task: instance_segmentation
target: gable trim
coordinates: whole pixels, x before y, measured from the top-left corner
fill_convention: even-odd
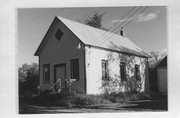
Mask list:
[[[54,23],[58,21],[62,23],[60,24],[62,24],[75,36],[81,43],[85,45],[83,41],[82,43],[82,39],[81,41],[78,36],[71,31],[57,16],[56,15],[53,21],[45,35],[39,46],[34,55],[36,56],[40,56],[39,55],[40,50],[43,45],[45,41],[45,39],[47,36],[47,35],[50,31],[50,29],[52,29]]]
[[[43,38],[43,39],[38,47],[38,48],[35,53],[34,55],[37,56],[39,56],[40,49],[41,49],[44,43],[48,33],[50,32],[50,29],[52,29],[54,24],[54,22],[55,24],[57,20],[56,16],[53,21],[47,31],[44,37]]]
[[[56,17],[58,20],[59,21],[72,33],[81,43],[85,45],[84,41],[83,43],[82,40],[80,40],[80,38],[73,32],[72,32],[71,28],[70,30],[68,26],[66,26],[56,15]]]

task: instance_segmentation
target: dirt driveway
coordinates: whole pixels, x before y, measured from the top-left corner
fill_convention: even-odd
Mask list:
[[[107,112],[125,112],[142,111],[167,111],[168,109],[167,103],[167,99],[157,99],[155,100],[143,100],[135,101],[128,103],[115,103],[109,104],[93,105],[82,107],[74,107],[70,108],[60,107],[51,106],[51,107],[44,106],[40,106],[25,104],[26,103],[20,104],[19,109],[19,113],[22,114],[44,114],[61,113],[90,113]]]

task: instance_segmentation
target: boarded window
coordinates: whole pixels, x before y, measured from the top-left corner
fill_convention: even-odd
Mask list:
[[[135,67],[135,76],[137,81],[141,81],[140,73],[140,69],[139,65],[136,64]]]
[[[102,60],[101,64],[102,62],[102,80],[109,80],[108,66],[108,61],[106,60]]]
[[[79,80],[79,59],[75,59],[71,60],[71,78],[74,79]]]
[[[62,38],[63,34],[63,32],[59,29],[58,29],[55,35],[55,37],[59,40]]]
[[[124,62],[121,62],[120,65],[120,71],[121,81],[126,81],[127,80],[126,75],[126,67]]]
[[[50,81],[50,64],[44,64],[43,67],[43,82],[45,83],[49,83]]]

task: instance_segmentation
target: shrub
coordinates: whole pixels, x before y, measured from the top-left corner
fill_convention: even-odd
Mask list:
[[[150,97],[150,95],[146,93],[112,93],[110,94],[105,94],[104,97],[114,103],[126,103],[132,101],[145,99],[149,99]]]
[[[130,101],[134,101],[138,100],[149,99],[150,97],[151,96],[147,93],[141,92],[143,93],[138,93],[130,95],[129,98]]]
[[[128,93],[112,93],[108,94],[104,94],[104,97],[114,103],[116,103],[119,102],[117,103],[127,102],[127,99]]]
[[[33,64],[28,65],[30,64],[23,64],[21,68],[20,66],[18,69],[18,77],[19,96],[20,98],[25,97],[31,97],[38,94],[38,90],[37,88],[39,84],[39,78],[38,73],[39,67],[37,63],[31,63]]]
[[[59,106],[68,108],[72,108],[74,106],[83,107],[87,105],[108,104],[111,103],[127,103],[131,101],[139,100],[144,99],[149,99],[150,97],[150,95],[146,93],[115,93],[100,95],[87,95],[83,94],[77,95],[72,94],[58,93],[59,94],[50,95],[46,95],[33,97],[31,98],[27,98],[25,102],[32,104],[46,106]]]
[[[100,96],[96,95],[82,95],[84,94],[80,95],[73,96],[72,101],[72,103],[78,106],[88,105],[101,104],[105,104],[112,103],[110,101],[106,99],[102,96],[98,95]]]

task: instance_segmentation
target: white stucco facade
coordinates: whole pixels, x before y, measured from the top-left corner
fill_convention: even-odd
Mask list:
[[[101,61],[103,60],[107,60],[108,62],[109,76],[113,81],[114,79],[113,87],[109,88],[109,91],[112,92],[124,92],[129,91],[131,91],[126,89],[124,85],[121,86],[120,69],[120,62],[125,62],[126,64],[126,66],[127,82],[124,82],[126,86],[132,87],[133,89],[133,85],[130,84],[128,82],[133,81],[134,82],[133,84],[137,83],[136,82],[136,78],[134,76],[134,70],[135,64],[136,64],[140,65],[141,81],[141,90],[138,91],[142,92],[150,90],[149,89],[148,83],[149,83],[148,73],[147,58],[129,55],[116,52],[109,51],[92,47],[87,46],[86,49],[85,60],[86,58],[86,68],[87,88],[87,94],[99,94],[104,93],[104,90],[102,86],[102,68]]]

